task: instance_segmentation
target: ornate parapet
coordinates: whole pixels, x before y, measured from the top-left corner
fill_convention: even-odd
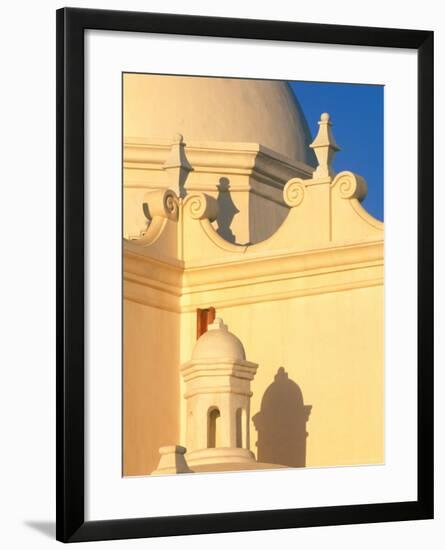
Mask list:
[[[282,191],[282,201],[288,210],[285,220],[269,238],[254,244],[237,244],[226,239],[219,230],[218,221],[223,205],[212,194],[190,190],[183,199],[171,190],[159,190],[143,194],[143,205],[147,228],[138,240],[124,241],[125,267],[129,293],[141,302],[159,304],[173,311],[188,311],[201,306],[199,295],[212,296],[212,303],[226,305],[277,297],[303,295],[383,284],[383,223],[372,217],[360,204],[367,192],[365,179],[347,170],[334,176],[330,162],[335,148],[330,123],[326,116],[321,127],[325,137],[316,140],[319,162],[325,164],[323,170],[314,172],[313,177],[305,179],[298,177],[289,179]]]
[[[124,197],[125,209],[124,224],[126,236],[139,237],[141,232],[145,230],[146,221],[139,208],[145,191],[170,188],[181,198],[196,193],[204,193],[216,199],[220,207],[220,215],[216,223],[221,235],[232,242],[258,242],[270,236],[286,217],[287,209],[282,197],[282,190],[286,182],[293,177],[310,178],[314,168],[296,160],[290,159],[257,143],[217,142],[186,142],[180,134],[167,141],[151,142],[135,138],[128,138],[124,144]]]

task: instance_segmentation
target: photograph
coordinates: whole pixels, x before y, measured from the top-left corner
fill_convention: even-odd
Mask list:
[[[445,439],[438,436],[445,400],[434,397],[445,384],[445,320],[444,249],[445,217],[440,215],[445,176],[440,153],[445,139],[436,120],[445,96],[445,71],[437,71],[445,57],[445,22],[438,3],[328,1],[251,3],[166,0],[42,2],[5,3],[1,36],[4,84],[1,88],[3,173],[2,366],[2,549],[49,550],[80,542],[85,549],[139,550],[260,550],[296,548],[306,550],[442,550],[445,532]]]
[[[385,463],[384,250],[384,86],[357,82],[336,83],[122,72],[122,205],[123,256],[122,473],[124,477],[279,469],[377,465]]]

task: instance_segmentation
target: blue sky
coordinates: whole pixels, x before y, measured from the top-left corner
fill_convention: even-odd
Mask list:
[[[312,136],[316,134],[318,127],[317,123],[322,112],[328,112],[331,116],[334,136],[341,149],[337,154],[334,160],[334,169],[338,172],[344,170],[350,170],[364,177],[368,185],[368,194],[362,204],[376,218],[383,220],[383,160],[383,86],[375,86],[355,84],[340,84],[309,82],[294,82],[289,83],[302,108],[307,120]]]

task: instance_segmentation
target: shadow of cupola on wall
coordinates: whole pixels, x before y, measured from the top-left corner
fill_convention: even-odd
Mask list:
[[[218,208],[218,215],[216,219],[217,227],[217,233],[228,242],[235,243],[236,238],[231,229],[231,225],[235,216],[239,211],[236,207],[232,199],[230,192],[230,183],[229,179],[225,177],[221,177],[219,181],[217,198]]]
[[[306,443],[308,434],[306,430],[306,426],[312,406],[304,404],[303,395],[300,388],[288,375],[284,368],[280,367],[275,375],[273,383],[268,386],[262,398],[260,411],[252,419],[258,435],[257,444],[257,458],[258,462],[284,465],[290,467],[306,467]]]

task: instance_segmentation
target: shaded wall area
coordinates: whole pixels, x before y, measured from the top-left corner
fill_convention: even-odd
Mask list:
[[[216,307],[217,313],[244,344],[248,360],[260,363],[252,384],[250,444],[259,461],[299,465],[304,465],[314,467],[360,464],[378,464],[384,462],[384,286],[369,287],[224,308]],[[297,390],[292,384],[298,385],[302,395],[304,407],[312,406],[305,428],[303,428],[305,410],[298,406]],[[290,381],[281,380],[280,365],[284,367]],[[290,442],[279,442],[279,438],[290,434]]]
[[[304,404],[303,394],[299,385],[291,379],[283,367],[279,367],[272,383],[268,386],[262,398],[260,411],[252,419],[257,432],[257,458],[259,462],[278,464],[291,467],[306,467],[306,442],[308,434],[306,426],[312,407]]]
[[[178,443],[179,435],[179,314],[124,300],[124,341],[123,376],[123,475],[147,475],[157,467],[159,460],[159,447]]]

